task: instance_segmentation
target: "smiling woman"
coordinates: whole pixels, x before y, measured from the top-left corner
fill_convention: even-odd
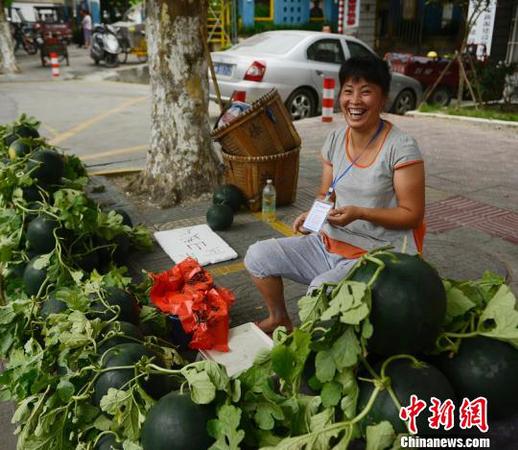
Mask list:
[[[293,222],[293,232],[301,232],[304,236],[269,240],[256,243],[249,248],[244,262],[264,300],[270,316],[258,324],[263,331],[270,332],[280,325],[292,327],[283,296],[283,277],[308,285],[311,292],[325,282],[338,282],[347,274],[358,258],[367,252],[388,245],[398,252],[413,254],[421,252],[424,235],[424,165],[416,141],[380,116],[388,94],[391,78],[387,64],[381,59],[352,57],[341,66],[339,103],[347,125],[331,132],[322,148],[322,173],[319,197],[311,211],[302,214]],[[315,230],[317,211],[329,211],[326,217],[321,217],[322,226]]]

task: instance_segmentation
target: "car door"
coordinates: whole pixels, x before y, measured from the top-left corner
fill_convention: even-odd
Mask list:
[[[334,79],[336,84],[335,93],[335,106],[337,101],[339,83],[338,78],[339,70],[341,65],[345,60],[343,46],[340,38],[323,37],[314,41],[307,47],[306,52],[307,61],[310,69],[312,84],[319,96],[319,103],[321,103],[323,83],[323,77],[330,77]]]

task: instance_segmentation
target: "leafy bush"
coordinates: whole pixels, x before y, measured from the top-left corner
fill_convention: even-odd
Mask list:
[[[497,100],[501,99],[505,83],[505,76],[513,73],[517,68],[516,64],[506,64],[501,61],[496,64],[489,62],[485,64],[481,64],[477,66],[477,75],[480,87],[481,95],[483,101]]]

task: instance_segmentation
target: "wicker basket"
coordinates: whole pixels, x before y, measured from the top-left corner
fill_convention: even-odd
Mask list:
[[[277,91],[274,89],[254,102],[251,109],[245,112],[228,124],[214,130],[211,135],[214,140],[219,141],[224,151],[228,154],[246,156],[262,156],[282,153],[300,146],[301,140]]]
[[[225,164],[225,178],[227,183],[235,185],[241,189],[247,199],[249,207],[251,211],[259,211],[261,208],[261,195],[267,179],[272,178],[277,194],[276,199],[276,205],[285,205],[293,203],[296,198],[297,185],[299,166],[299,158],[300,148],[298,147],[286,152],[274,155],[251,157],[231,155],[223,152],[223,157]]]

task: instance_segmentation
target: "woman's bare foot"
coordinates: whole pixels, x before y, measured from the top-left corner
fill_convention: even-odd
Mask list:
[[[287,331],[290,332],[294,329],[291,321],[289,317],[279,318],[281,319],[272,318],[271,316],[261,321],[255,322],[260,329],[267,334],[272,334],[275,329],[280,326],[286,327]]]

